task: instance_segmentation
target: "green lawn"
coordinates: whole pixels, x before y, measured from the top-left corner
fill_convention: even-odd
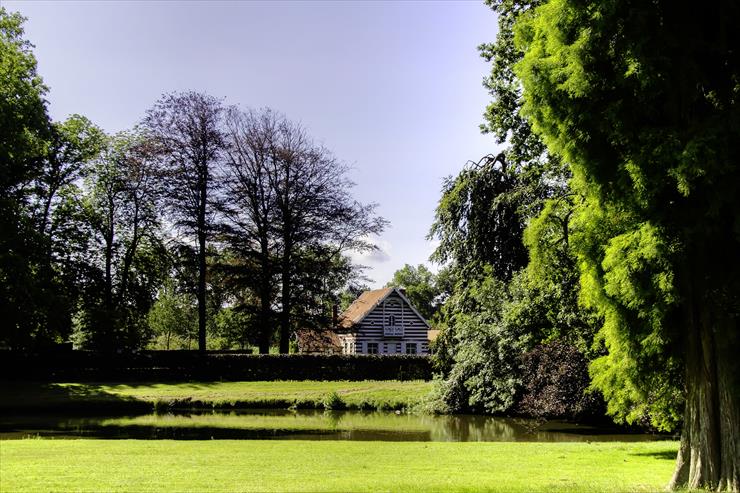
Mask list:
[[[277,381],[273,382],[202,382],[180,383],[99,383],[3,384],[0,388],[0,412],[9,412],[31,410],[52,410],[57,411],[99,408],[143,411],[168,407],[201,408],[286,408],[293,406],[307,408],[323,408],[328,396],[335,392],[348,409],[402,409],[414,406],[430,391],[431,383],[422,381],[362,381],[358,382],[340,381]]]
[[[0,492],[56,491],[104,492],[163,491],[218,492],[260,491],[331,492],[357,491],[522,492],[604,492],[661,491],[670,479],[678,442],[604,443],[492,443],[299,441],[184,441],[84,440],[0,440]]]

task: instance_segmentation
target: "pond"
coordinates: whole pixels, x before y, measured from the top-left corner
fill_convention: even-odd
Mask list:
[[[385,412],[286,410],[261,410],[215,411],[163,414],[151,414],[122,417],[61,417],[49,415],[21,416],[0,416],[0,439],[20,439],[32,437],[63,438],[110,438],[199,440],[208,439],[272,439],[389,441],[489,441],[566,442],[608,441],[647,441],[667,438],[663,435],[641,434],[625,434],[622,430],[563,422],[466,415],[453,415],[439,416]]]

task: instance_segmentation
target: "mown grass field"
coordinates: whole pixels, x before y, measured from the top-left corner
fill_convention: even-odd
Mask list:
[[[609,443],[477,443],[309,441],[234,441],[34,440],[0,441],[0,490],[4,492],[101,491],[126,492],[244,492],[248,491],[339,492],[393,491],[404,492],[472,492],[483,491],[515,493],[548,492],[657,492],[663,489],[670,477],[678,444],[673,442]]]
[[[39,410],[90,409],[103,406],[107,411],[114,410],[118,405],[122,410],[135,408],[139,410],[153,409],[181,408],[324,408],[333,393],[340,398],[339,406],[349,409],[368,409],[391,410],[413,407],[427,395],[431,388],[431,383],[422,381],[283,381],[263,382],[199,382],[177,383],[95,383],[1,384],[0,389],[0,412],[13,412],[17,410]]]

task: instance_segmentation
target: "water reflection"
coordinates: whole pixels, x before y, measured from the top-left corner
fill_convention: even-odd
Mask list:
[[[356,411],[330,412],[303,410],[245,410],[226,412],[201,412],[170,414],[151,414],[123,417],[80,417],[28,416],[0,417],[0,439],[17,439],[32,436],[70,438],[82,437],[93,438],[178,439],[281,439],[419,441],[517,441],[542,442],[605,441],[641,441],[667,438],[663,436],[644,434],[626,434],[617,430],[555,421],[541,421],[466,415],[439,416]]]

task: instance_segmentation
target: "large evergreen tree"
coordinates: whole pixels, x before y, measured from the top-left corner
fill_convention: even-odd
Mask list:
[[[740,8],[735,1],[719,1],[703,5],[685,1],[638,2],[625,0],[597,1],[552,0],[541,7],[518,26],[518,39],[527,53],[517,69],[525,88],[525,111],[552,150],[571,163],[574,175],[572,186],[585,197],[586,206],[576,210],[574,240],[579,252],[583,293],[606,319],[601,333],[609,352],[592,366],[595,385],[603,391],[612,413],[629,420],[646,409],[659,411],[672,396],[670,370],[680,364],[684,367],[686,399],[681,446],[671,487],[705,487],[735,491],[740,489],[740,370],[738,366],[740,297],[740,200],[737,191],[740,174]],[[652,415],[659,422],[670,418],[657,412]]]

